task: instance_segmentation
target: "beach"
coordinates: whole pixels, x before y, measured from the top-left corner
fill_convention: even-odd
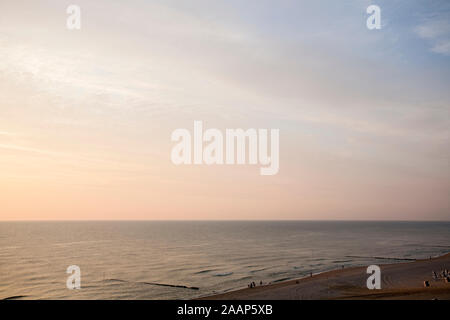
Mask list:
[[[418,300],[428,300],[433,299],[450,300],[450,283],[446,282],[444,278],[433,279],[433,271],[439,274],[443,269],[450,269],[450,252],[440,257],[409,262],[380,265],[381,273],[381,289],[369,290],[366,285],[367,278],[371,275],[366,273],[368,267],[351,267],[322,273],[301,279],[266,285],[258,285],[254,288],[247,288],[202,298],[206,300],[314,300],[329,299],[354,300],[371,299]],[[429,287],[424,287],[424,281],[428,281]]]

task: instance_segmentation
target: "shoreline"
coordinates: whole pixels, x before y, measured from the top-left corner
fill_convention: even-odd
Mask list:
[[[433,270],[438,274],[444,269],[450,270],[450,252],[443,255],[428,259],[379,265],[381,272],[381,290],[369,290],[366,285],[367,278],[371,275],[366,273],[367,266],[351,267],[344,269],[337,269],[320,273],[307,277],[271,284],[235,290],[223,293],[198,298],[194,300],[321,300],[325,299],[336,300],[390,299],[405,300],[425,300],[438,299],[450,300],[450,283],[443,278],[434,280],[432,274]],[[430,287],[424,287],[424,281],[428,281]]]

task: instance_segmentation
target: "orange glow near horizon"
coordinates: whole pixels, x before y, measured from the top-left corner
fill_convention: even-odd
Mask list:
[[[65,5],[44,1],[44,5],[27,4],[31,9],[24,12],[22,3],[9,2],[0,7],[6,14],[0,25],[0,220],[302,220],[450,220],[449,192],[450,188],[448,116],[450,97],[442,92],[439,67],[405,69],[397,61],[373,56],[355,56],[345,47],[377,47],[382,39],[375,37],[368,39],[364,29],[350,39],[331,35],[327,45],[316,44],[306,36],[288,40],[271,35],[262,36],[263,25],[257,31],[247,23],[223,19],[216,22],[165,4],[145,4],[146,10],[124,8],[125,4],[112,4],[107,16],[99,5],[82,0],[79,5],[90,14],[80,31],[70,32],[65,30]],[[194,120],[202,120],[208,128],[280,128],[280,170],[276,176],[259,176],[259,165],[223,165],[175,166],[170,159],[172,131],[178,128],[192,129]],[[120,15],[120,23],[111,20]],[[422,83],[422,77],[429,79],[429,83]]]

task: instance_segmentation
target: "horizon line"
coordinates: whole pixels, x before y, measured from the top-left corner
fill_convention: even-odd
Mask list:
[[[53,219],[44,219],[40,220],[36,219],[18,219],[14,220],[0,220],[0,222],[450,222],[450,220],[387,220],[379,219],[381,220],[365,219],[320,219],[316,220],[312,219],[77,219],[67,219],[63,220]]]

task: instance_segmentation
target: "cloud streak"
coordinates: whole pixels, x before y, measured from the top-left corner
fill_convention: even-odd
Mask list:
[[[419,25],[414,29],[415,32],[419,37],[428,41],[430,45],[430,51],[435,53],[444,55],[449,57],[450,53],[450,14],[446,13],[440,14],[427,19]]]

